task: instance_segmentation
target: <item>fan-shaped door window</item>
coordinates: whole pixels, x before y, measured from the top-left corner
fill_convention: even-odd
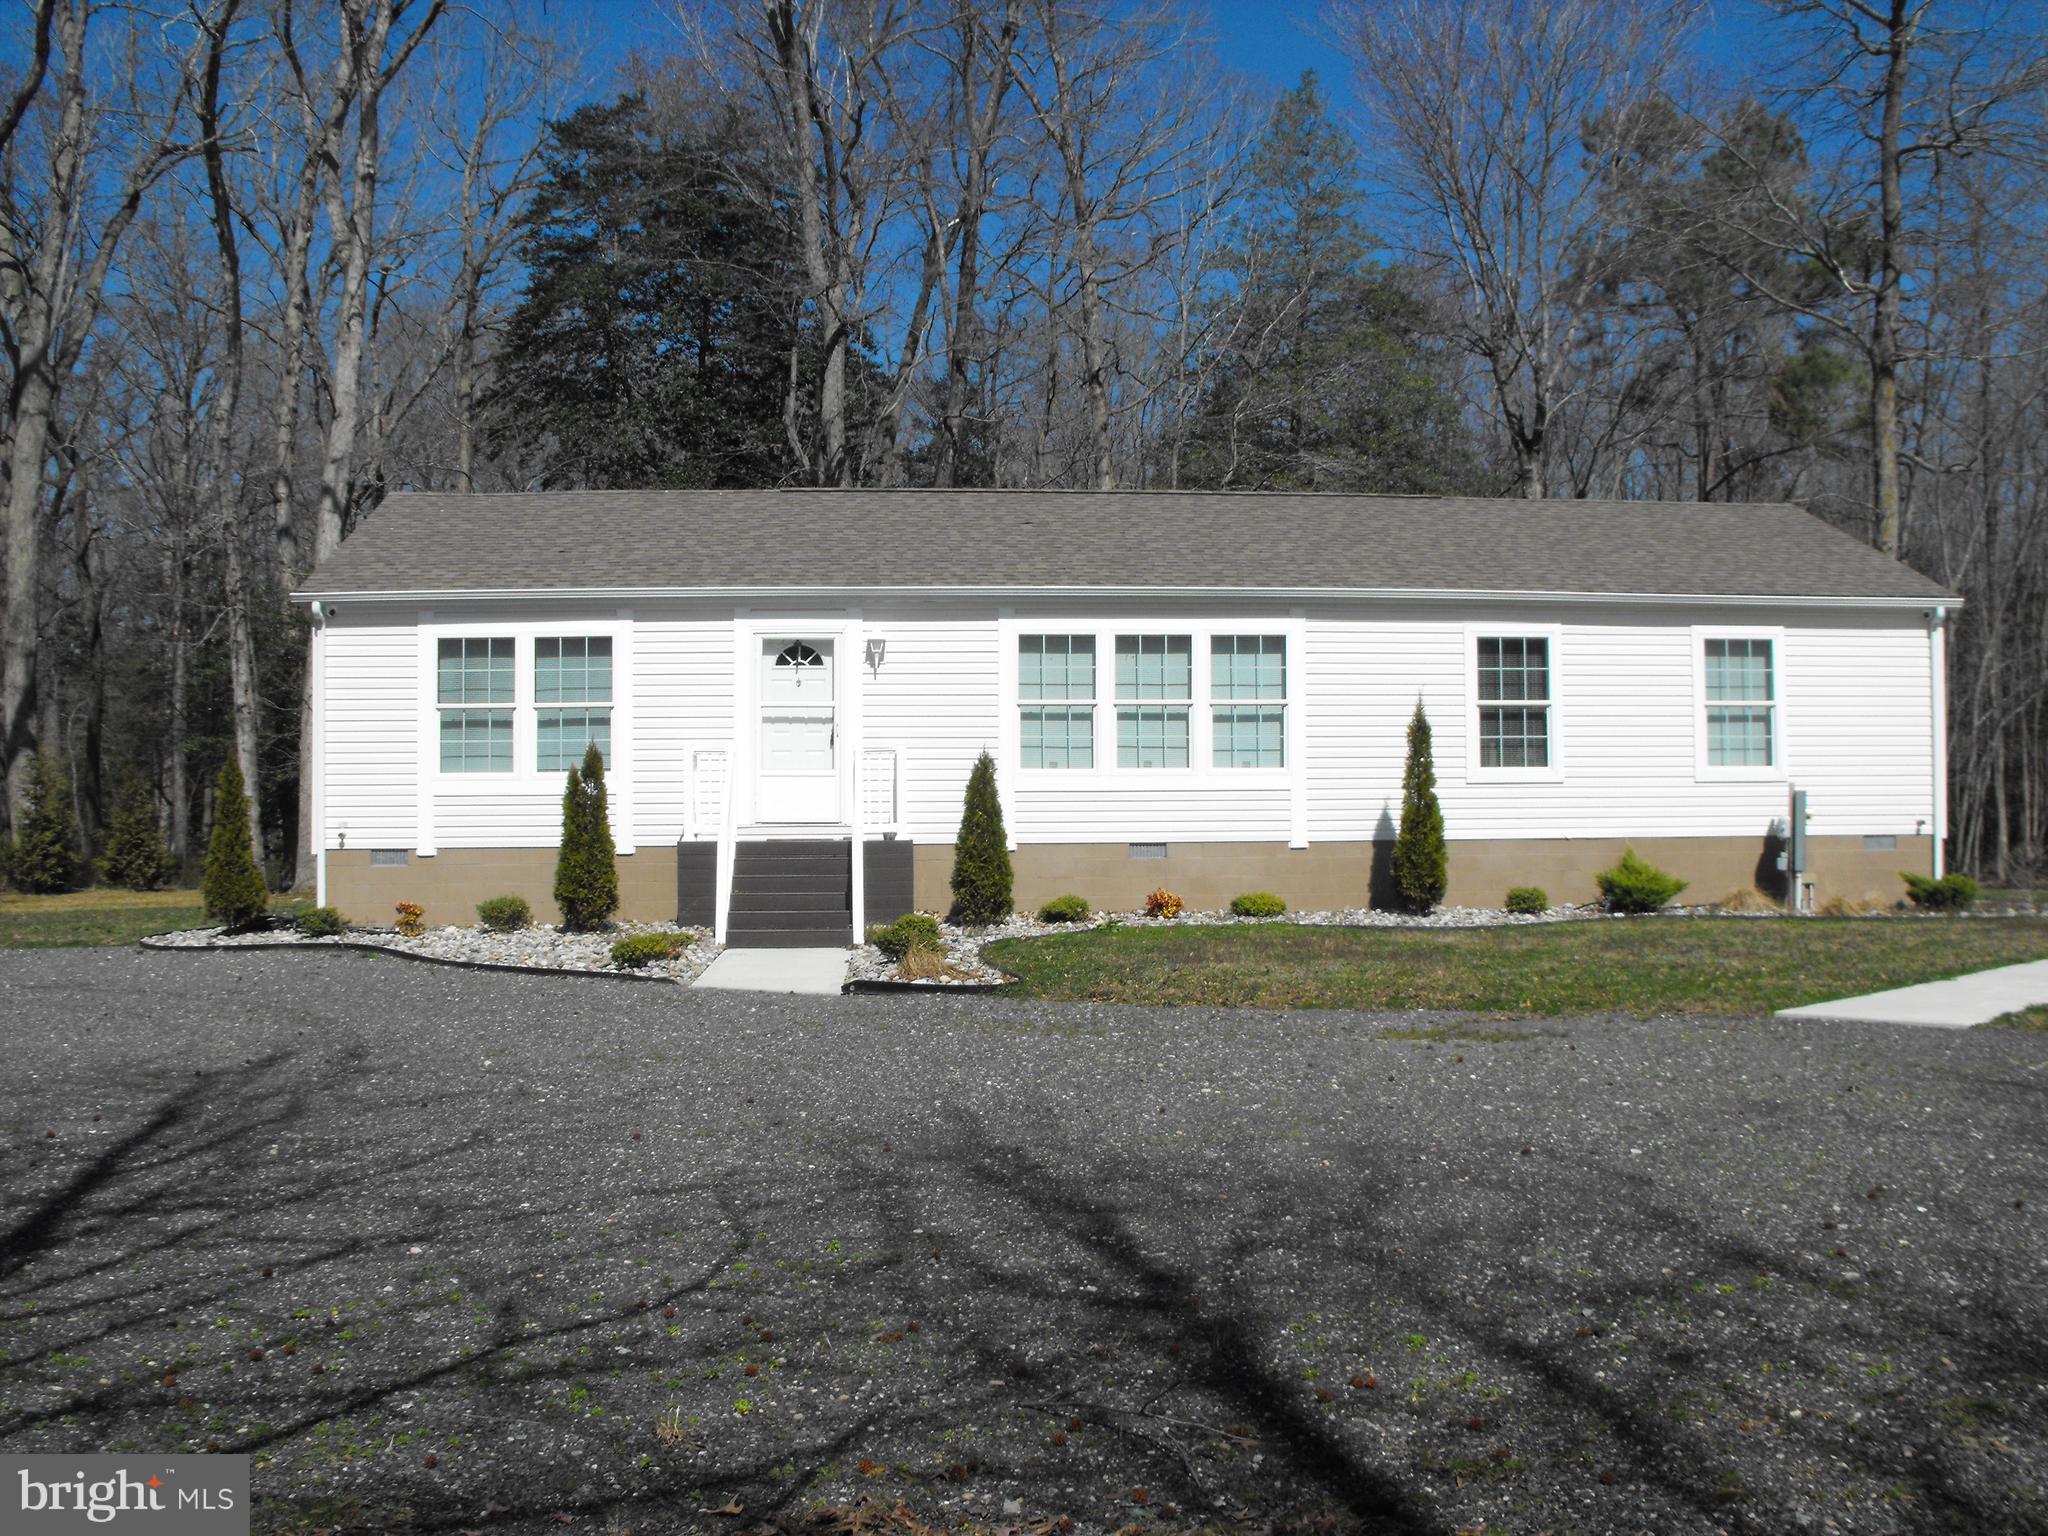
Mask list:
[[[823,658],[817,650],[802,641],[792,642],[775,656],[775,667],[791,669],[800,684],[805,670],[822,668],[825,664]]]

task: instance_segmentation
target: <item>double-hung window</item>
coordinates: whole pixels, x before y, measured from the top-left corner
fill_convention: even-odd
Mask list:
[[[1714,768],[1768,768],[1775,765],[1776,689],[1773,640],[1755,637],[1709,637],[1704,640],[1704,687],[1707,766]]]
[[[579,765],[589,744],[595,743],[608,765],[611,759],[612,641],[609,637],[539,637],[534,643],[534,703],[536,707],[537,771],[561,772]]]
[[[1192,702],[1192,643],[1187,635],[1120,635],[1115,638],[1118,768],[1186,768],[1190,766],[1189,719]]]
[[[1213,766],[1220,768],[1279,768],[1285,766],[1286,641],[1283,635],[1218,635],[1211,637],[1212,747]]]
[[[1552,761],[1550,640],[1542,636],[1481,636],[1477,638],[1478,762],[1482,769],[1548,769]]]
[[[1019,684],[1021,767],[1035,769],[1091,769],[1094,765],[1094,712],[1096,681],[1096,642],[1092,635],[1041,634],[1019,636]]]
[[[445,773],[510,773],[513,768],[513,713],[515,682],[515,640],[509,637],[440,638],[437,653],[440,767]]]

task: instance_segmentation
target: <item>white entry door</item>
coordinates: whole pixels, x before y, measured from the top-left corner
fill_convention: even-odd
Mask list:
[[[840,820],[837,708],[833,643],[828,639],[773,639],[762,642],[760,689],[760,763],[756,812],[757,820],[769,823],[832,823]]]

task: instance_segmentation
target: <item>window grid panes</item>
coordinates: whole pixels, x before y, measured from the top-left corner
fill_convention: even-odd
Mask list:
[[[512,704],[514,697],[514,641],[511,637],[443,638],[438,643],[438,702],[445,705],[486,704]]]
[[[534,678],[536,704],[609,703],[612,697],[612,640],[607,637],[545,637],[535,640]]]
[[[1479,702],[1479,763],[1482,768],[1549,768],[1550,675],[1547,637],[1489,636],[1477,640],[1477,690]]]
[[[1086,769],[1093,767],[1093,707],[1024,707],[1021,713],[1020,736],[1022,766],[1027,768]]]
[[[1213,690],[1217,699],[1239,699],[1280,700],[1286,697],[1285,636],[1234,635],[1212,637]]]
[[[1093,635],[1044,634],[1019,636],[1019,699],[1065,701],[1063,705],[1025,704],[1020,711],[1020,765],[1025,768],[1088,769],[1093,767],[1096,641]]]
[[[1548,709],[1543,707],[1491,706],[1480,710],[1480,761],[1484,768],[1539,768],[1548,766]]]
[[[1189,713],[1186,707],[1126,706],[1118,708],[1118,766],[1132,768],[1184,768],[1189,766]]]
[[[1285,766],[1284,736],[1285,710],[1277,706],[1218,706],[1213,711],[1213,757],[1215,766],[1239,768],[1279,768]]]
[[[1192,700],[1192,639],[1185,635],[1120,635],[1115,638],[1118,762],[1120,768],[1185,768],[1190,766],[1188,707]],[[1139,701],[1166,701],[1154,707],[1135,707]]]
[[[1710,767],[1771,767],[1774,762],[1774,711],[1775,689],[1773,643],[1769,638],[1718,638],[1705,640],[1705,689],[1707,704],[1707,756]]]
[[[440,720],[440,768],[445,773],[487,773],[510,772],[513,765],[513,718],[511,710],[443,709]]]
[[[611,758],[609,727],[611,711],[607,708],[577,708],[573,709],[541,709],[536,712],[537,744],[537,769],[542,772],[562,772],[580,765],[588,745],[594,740],[608,768]]]
[[[1119,635],[1116,639],[1116,695],[1119,701],[1186,700],[1191,699],[1192,670],[1190,637],[1165,635]]]
[[[1095,691],[1095,637],[1088,635],[1028,635],[1020,637],[1019,697],[1023,699],[1082,700],[1093,701]]]

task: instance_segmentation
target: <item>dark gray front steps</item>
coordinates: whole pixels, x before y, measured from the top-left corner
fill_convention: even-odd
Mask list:
[[[784,840],[738,843],[734,852],[733,885],[727,923],[727,945],[736,948],[782,948],[842,946],[851,943],[851,842],[834,840]]]

